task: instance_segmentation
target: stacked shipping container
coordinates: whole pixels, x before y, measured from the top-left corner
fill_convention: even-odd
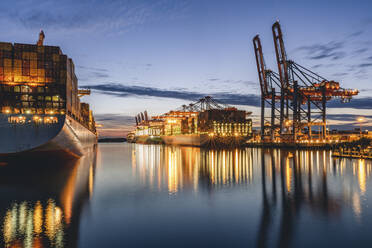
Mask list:
[[[0,113],[11,114],[21,114],[44,115],[67,114],[93,130],[95,126],[90,122],[94,121],[90,114],[89,107],[87,104],[83,107],[85,111],[81,111],[80,102],[78,95],[78,81],[75,74],[73,61],[61,52],[60,48],[55,46],[42,46],[26,44],[8,43],[0,42]]]

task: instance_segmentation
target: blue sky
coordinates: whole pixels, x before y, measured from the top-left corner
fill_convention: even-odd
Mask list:
[[[357,99],[348,105],[332,103],[329,110],[330,124],[348,126],[354,123],[357,115],[366,116],[366,127],[372,119],[371,81],[372,71],[372,1],[267,1],[157,0],[65,1],[50,0],[46,1],[28,0],[11,1],[1,0],[0,5],[0,40],[22,43],[35,43],[41,28],[46,34],[45,45],[59,45],[65,54],[73,59],[80,85],[93,87],[93,94],[84,100],[91,104],[97,120],[105,126],[100,132],[105,136],[122,135],[131,128],[134,114],[146,110],[153,115],[160,114],[205,95],[213,95],[230,104],[236,104],[241,108],[252,111],[257,124],[259,87],[251,39],[258,33],[261,37],[267,67],[276,70],[271,26],[277,19],[281,22],[288,57],[300,64],[315,71],[327,79],[339,81],[344,88],[358,88],[361,92]],[[340,117],[344,112],[352,115]]]

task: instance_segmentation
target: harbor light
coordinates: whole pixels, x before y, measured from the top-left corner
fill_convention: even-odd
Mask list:
[[[365,118],[363,117],[358,117],[357,120],[359,122],[360,130],[360,136],[362,136],[362,124],[365,120]]]

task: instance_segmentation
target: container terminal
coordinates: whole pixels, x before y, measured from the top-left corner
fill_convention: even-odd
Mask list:
[[[266,67],[261,42],[258,34],[253,39],[253,44],[261,93],[261,110],[260,133],[254,142],[258,143],[263,146],[290,146],[301,147],[299,146],[312,147],[327,146],[331,143],[335,143],[359,138],[359,136],[354,137],[351,135],[342,141],[341,139],[344,135],[330,133],[327,129],[327,122],[326,118],[327,102],[338,97],[341,103],[346,103],[359,93],[357,89],[345,89],[341,87],[339,82],[327,79],[298,64],[292,60],[288,59],[284,44],[283,35],[279,22],[275,22],[272,27],[272,31],[277,64],[279,74]]]
[[[289,59],[286,54],[282,30],[279,22],[275,22],[272,27],[272,32],[278,69],[278,73],[266,67],[260,38],[257,34],[253,39],[253,45],[257,68],[261,94],[261,105],[260,128],[259,133],[252,132],[252,120],[247,118],[252,112],[239,111],[235,108],[221,107],[210,97],[203,98],[196,103],[185,106],[176,111],[172,111],[160,116],[156,116],[149,120],[146,111],[136,116],[136,130],[128,135],[130,141],[144,143],[157,141],[169,144],[219,147],[217,146],[240,146],[273,147],[316,149],[332,148],[335,144],[356,141],[360,139],[362,134],[346,133],[328,130],[326,117],[327,109],[327,102],[338,98],[341,104],[348,102],[360,92],[355,89],[346,89],[341,87],[339,82],[327,79]]]
[[[0,152],[0,156],[5,157],[23,154],[38,154],[54,152],[78,157],[84,154],[84,149],[88,146],[95,144],[97,140],[97,134],[93,115],[87,103],[80,102],[80,97],[90,94],[90,90],[79,90],[73,61],[56,46],[47,46],[43,44],[45,36],[42,30],[39,35],[39,39],[36,44],[24,44],[0,42]]]
[[[339,157],[362,158],[372,159],[372,135],[367,132],[362,132],[361,128],[356,132],[343,132],[335,130],[329,131],[327,127],[327,102],[338,98],[341,104],[348,102],[360,92],[355,89],[346,89],[341,87],[339,82],[329,80],[310,70],[292,60],[288,59],[284,43],[282,30],[279,22],[275,22],[272,26],[272,31],[278,73],[266,67],[260,38],[257,34],[253,39],[253,44],[261,93],[261,107],[260,132],[247,142],[248,146],[289,148],[302,149],[333,149],[333,156]]]
[[[210,95],[197,101],[188,105],[184,105],[180,108],[158,116],[154,116],[149,120],[147,110],[135,117],[136,123],[136,130],[128,136],[129,141],[140,143],[163,143],[173,145],[180,145],[218,147],[234,147],[244,145],[246,141],[252,137],[252,119],[250,118],[251,112],[243,111],[231,106],[223,105],[217,102]]]

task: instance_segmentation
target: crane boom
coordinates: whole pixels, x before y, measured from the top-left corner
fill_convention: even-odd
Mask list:
[[[272,29],[274,42],[277,61],[280,80],[282,88],[287,89],[289,86],[289,78],[287,60],[283,38],[282,31],[279,23],[278,21],[273,24]]]
[[[262,96],[266,96],[269,94],[268,89],[268,87],[266,75],[266,71],[262,49],[261,41],[260,40],[259,35],[256,35],[253,40],[254,49],[255,53],[257,68],[259,78],[261,89]]]

